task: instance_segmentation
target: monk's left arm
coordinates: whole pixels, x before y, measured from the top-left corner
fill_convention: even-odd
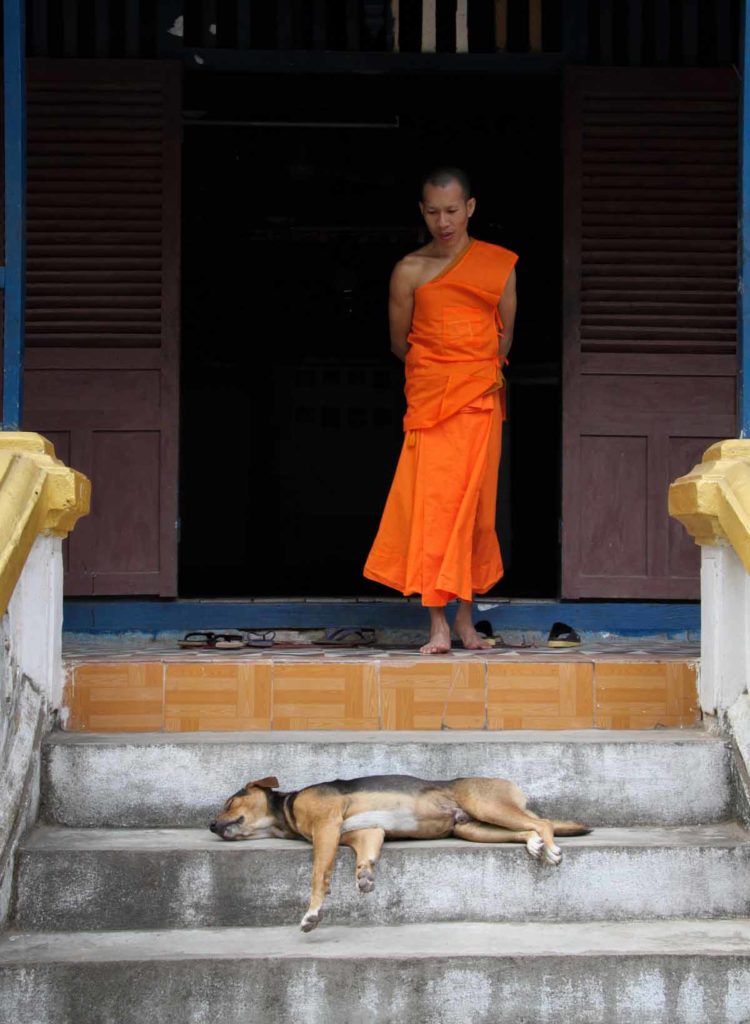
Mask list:
[[[499,303],[498,308],[503,327],[499,342],[499,352],[501,363],[506,358],[512,345],[514,326],[517,308],[516,277],[515,269],[512,269]]]

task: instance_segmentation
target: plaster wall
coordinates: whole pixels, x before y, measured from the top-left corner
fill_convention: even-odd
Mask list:
[[[61,538],[41,534],[36,538],[0,623],[0,790],[0,925],[7,919],[10,901],[15,855],[19,840],[36,819],[39,805],[40,753],[42,738],[49,729],[56,709],[61,703],[63,676],[61,651],[62,611],[62,569]]]
[[[712,715],[725,713],[747,689],[747,683],[750,676],[750,577],[734,548],[726,544],[702,545],[701,590],[702,607],[701,660],[699,680],[699,696],[703,712]]]

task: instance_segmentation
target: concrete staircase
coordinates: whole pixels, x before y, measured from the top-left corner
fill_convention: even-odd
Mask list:
[[[723,741],[698,731],[602,732],[568,733],[315,733],[84,735],[57,733],[46,743],[43,821],[28,838],[19,857],[13,930],[0,937],[0,1022],[19,1024],[262,1024],[353,1022],[593,1024],[746,1024],[750,1019],[750,837],[734,820],[730,751]],[[309,936],[298,931],[309,888],[310,847],[289,841],[224,844],[205,828],[212,813],[242,783],[274,772],[288,789],[331,777],[404,771],[430,778],[486,773],[515,779],[544,813],[584,820],[596,829],[590,836],[560,840],[565,856],[559,869],[532,862],[522,847],[470,845],[458,841],[394,843],[385,847],[372,895],[355,892],[352,851],[341,849],[324,923]]]

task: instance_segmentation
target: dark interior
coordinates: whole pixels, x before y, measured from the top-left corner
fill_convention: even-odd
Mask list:
[[[416,194],[420,174],[435,163],[459,163],[470,172],[478,202],[472,234],[518,251],[519,312],[509,374],[509,420],[505,428],[497,522],[507,573],[492,593],[506,597],[551,598],[559,592],[562,169],[560,153],[560,79],[493,76],[240,76],[197,73],[186,77],[183,167],[180,595],[184,597],[386,596],[391,592],[362,578],[360,571],[375,533],[402,441],[403,367],[388,352],[387,289],[392,264],[422,241]]]

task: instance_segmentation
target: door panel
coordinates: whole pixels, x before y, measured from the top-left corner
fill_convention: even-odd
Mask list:
[[[28,62],[28,281],[24,428],[70,440],[65,459],[93,479],[92,511],[70,538],[66,582],[67,594],[176,594],[179,280],[180,68],[168,62],[60,60]]]
[[[736,323],[737,85],[731,71],[576,69],[567,72],[565,123],[565,255],[563,391],[563,597],[698,598],[700,561],[694,548],[667,515],[667,489],[672,479],[688,471],[713,441],[735,435]]]

